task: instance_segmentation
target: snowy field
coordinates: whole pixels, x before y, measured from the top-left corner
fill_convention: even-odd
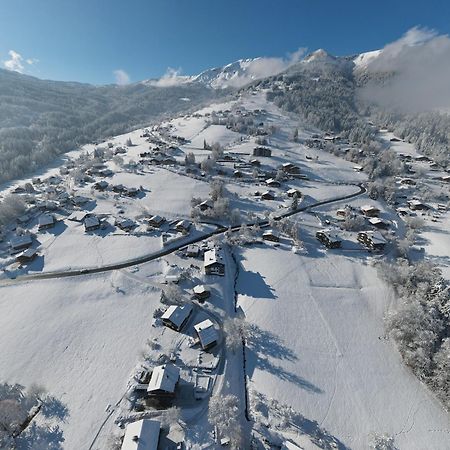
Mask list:
[[[377,278],[375,270],[365,260],[323,251],[303,256],[296,255],[286,249],[250,248],[240,253],[241,272],[238,283],[239,301],[247,320],[256,325],[260,336],[247,350],[247,374],[250,380],[250,388],[290,406],[310,420],[314,420],[347,447],[354,449],[367,449],[373,433],[388,433],[393,435],[400,449],[424,449],[447,450],[450,429],[448,416],[430,393],[402,364],[400,356],[390,342],[384,339],[382,317],[392,295]]]
[[[68,409],[68,414],[59,424],[62,429],[65,440],[63,448],[68,450],[87,449],[107,416],[107,407],[118,402],[125,393],[128,379],[151,332],[152,313],[159,300],[159,293],[151,287],[124,276],[119,272],[112,272],[108,274],[88,277],[34,282],[0,288],[0,328],[2,332],[2,356],[0,360],[0,371],[3,379],[28,386],[33,383],[41,384]]]

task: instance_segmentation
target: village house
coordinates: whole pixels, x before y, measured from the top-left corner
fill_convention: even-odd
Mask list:
[[[293,188],[292,188],[287,191],[287,196],[290,197],[296,197],[301,198],[302,194],[300,190]]]
[[[204,268],[205,274],[210,275],[218,275],[223,276],[225,273],[225,265],[219,251],[215,248],[209,250],[204,253]]]
[[[157,450],[158,448],[160,431],[160,422],[148,419],[142,419],[128,424],[127,424],[121,448],[121,450]]]
[[[195,325],[194,324],[194,329],[198,337],[201,346],[203,350],[207,350],[213,347],[217,343],[218,339],[218,333],[210,319],[207,319]]]
[[[261,199],[266,200],[273,200],[275,199],[275,195],[270,191],[266,191],[261,194]]]
[[[85,218],[89,215],[87,212],[83,211],[74,211],[68,216],[67,220],[75,222],[79,222],[79,223],[83,222]]]
[[[164,325],[174,330],[179,332],[187,322],[193,310],[192,304],[186,304],[182,306],[170,305],[161,317],[162,321]]]
[[[123,231],[128,232],[132,231],[136,226],[136,224],[133,220],[126,218],[122,218],[120,217],[115,220],[114,225],[121,229]]]
[[[201,302],[202,302],[208,298],[210,297],[210,290],[208,289],[203,285],[196,285],[193,289],[193,293],[195,298]]]
[[[268,230],[263,233],[262,238],[265,240],[275,242],[279,242],[280,238],[280,237],[279,233],[273,230]]]
[[[379,231],[363,231],[358,233],[357,240],[362,244],[368,248],[369,250],[382,251],[387,243],[386,241]]]
[[[258,167],[261,166],[261,162],[257,159],[254,159],[250,160],[251,167],[252,166]]]
[[[264,157],[271,157],[272,155],[272,154],[271,150],[265,147],[255,147],[253,150],[253,156]]]
[[[300,173],[300,168],[297,166],[289,162],[282,164],[281,169],[286,173],[295,175]]]
[[[447,183],[450,183],[450,175],[445,175],[441,177],[440,176],[440,180]]]
[[[413,200],[409,200],[407,203],[410,209],[414,211],[417,210],[427,210],[431,208],[427,205],[416,199],[411,199]]]
[[[101,224],[99,218],[94,215],[90,215],[84,218],[84,224],[85,232],[89,232],[92,231],[99,229]]]
[[[154,215],[148,219],[148,224],[153,227],[158,228],[162,226],[162,224],[167,220],[163,217],[158,215]]]
[[[371,205],[364,205],[360,207],[360,209],[363,215],[367,217],[378,217],[380,210],[377,208]]]
[[[338,236],[338,235],[330,230],[321,230],[316,232],[316,238],[324,245],[328,248],[333,249],[342,247],[341,246],[342,241]]]
[[[32,236],[28,234],[23,234],[25,235],[15,235],[11,238],[10,242],[11,248],[14,251],[18,251],[23,250],[31,246],[32,242]]]
[[[147,389],[147,395],[151,397],[169,398],[173,398],[175,395],[176,388],[178,384],[180,376],[180,369],[172,364],[164,364],[154,368]]]
[[[72,203],[76,206],[80,206],[84,205],[90,201],[91,199],[87,197],[79,195],[78,195],[76,196],[75,196],[71,199]]]
[[[34,248],[28,248],[16,256],[16,261],[20,263],[20,264],[24,264],[28,263],[34,259],[37,255],[38,254],[36,249]]]
[[[103,191],[107,189],[109,185],[105,180],[101,180],[101,181],[95,183],[94,185],[94,189],[101,191]]]
[[[194,258],[198,257],[200,253],[200,249],[198,245],[194,244],[189,244],[186,249],[185,254],[187,257],[194,257]]]
[[[413,186],[416,185],[416,181],[414,179],[410,178],[403,178],[399,180],[400,184],[405,185]]]
[[[178,221],[175,225],[175,229],[178,231],[185,233],[189,232],[190,229],[192,225],[192,223],[186,219]]]
[[[383,220],[377,217],[373,217],[375,218],[369,218],[368,221],[371,225],[377,228],[381,229],[385,229],[389,228],[390,225],[389,222]]]
[[[198,208],[202,211],[203,211],[214,208],[213,207],[213,203],[212,200],[208,199],[206,200],[201,202],[198,206]]]
[[[265,184],[270,187],[280,187],[280,182],[276,180],[273,178],[268,178],[270,179],[265,180]]]
[[[38,221],[38,230],[40,231],[54,227],[55,223],[56,223],[55,218],[53,215],[49,214],[43,214],[39,216]]]

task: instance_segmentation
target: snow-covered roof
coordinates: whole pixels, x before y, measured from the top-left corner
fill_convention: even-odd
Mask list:
[[[291,442],[287,441],[285,441],[282,446],[280,450],[303,450],[303,447],[298,446],[295,444]]]
[[[218,334],[211,320],[207,319],[193,326],[200,340],[202,347],[205,348],[214,343],[218,341]]]
[[[360,207],[360,208],[362,212],[373,211],[379,211],[379,208],[376,207],[372,205],[364,205]]]
[[[160,422],[154,420],[142,419],[135,422],[133,422],[127,425],[125,434],[121,448],[121,450],[157,450],[159,440],[160,428]]]
[[[387,242],[385,238],[383,236],[379,231],[364,231],[366,232],[362,232],[367,235],[367,237],[371,240],[373,244],[386,244]]]
[[[186,319],[191,313],[193,308],[191,304],[186,304],[182,306],[173,305],[168,307],[168,308],[161,317],[163,319],[168,320],[174,324],[179,329],[183,323]]]
[[[276,231],[271,229],[266,231],[263,234],[263,236],[271,236],[278,237],[281,235]]]
[[[187,230],[190,228],[191,224],[191,222],[185,219],[184,220],[180,220],[180,221],[176,223],[176,228],[181,228]]]
[[[50,214],[42,214],[38,219],[38,223],[39,227],[50,226],[48,225],[53,225],[55,222],[54,216]]]
[[[180,376],[180,369],[172,364],[163,364],[165,365],[158,366],[154,368],[152,374],[147,390],[148,394],[157,391],[164,391],[170,393],[175,392],[175,388]]]
[[[200,295],[210,291],[203,285],[196,285],[193,289],[194,294]]]
[[[84,222],[85,228],[89,228],[99,226],[100,222],[97,216],[89,216],[84,219]]]
[[[223,264],[224,264],[222,257],[219,251],[215,248],[209,250],[204,253],[204,266],[206,267],[216,263]]]
[[[10,242],[12,247],[15,248],[22,247],[27,245],[31,245],[32,241],[32,237],[29,235],[25,234],[25,235],[18,236],[16,235],[12,237]]]
[[[155,223],[160,224],[165,220],[162,216],[158,215],[155,215],[149,218],[150,221]]]

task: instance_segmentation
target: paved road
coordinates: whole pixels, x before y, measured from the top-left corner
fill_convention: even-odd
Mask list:
[[[100,273],[125,268],[155,260],[172,253],[188,245],[203,241],[213,236],[220,235],[230,230],[230,227],[219,226],[216,230],[190,239],[184,240],[180,243],[165,248],[157,252],[131,259],[122,262],[104,265],[96,267],[82,269],[47,272],[28,274],[18,276],[14,279],[1,280],[0,285],[12,284],[24,281],[43,279],[49,279],[80,276],[88,274]],[[358,187],[358,191],[354,193],[317,202],[273,217],[275,220],[285,218],[314,208],[332,203],[354,198],[366,192],[365,188],[362,184],[340,183],[340,185],[346,185]],[[258,225],[262,227],[269,225],[269,220],[259,221]],[[231,231],[236,231],[240,229],[241,225],[231,226]],[[245,224],[249,226],[255,225],[255,222]]]

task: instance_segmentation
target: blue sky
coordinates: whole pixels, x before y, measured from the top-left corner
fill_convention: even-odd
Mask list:
[[[433,28],[442,34],[450,33],[450,2],[442,0],[427,2],[420,0],[378,0],[372,3],[361,0],[105,0],[0,0],[0,65],[21,70],[25,73],[43,78],[80,81],[101,84],[115,82],[114,71],[121,70],[123,79],[133,81],[162,76],[169,67],[182,70],[182,74],[194,74],[210,67],[222,65],[240,58],[249,58],[259,56],[283,56],[302,47],[312,50],[323,47],[335,55],[346,55],[383,47],[387,43],[397,39],[413,26]]]

